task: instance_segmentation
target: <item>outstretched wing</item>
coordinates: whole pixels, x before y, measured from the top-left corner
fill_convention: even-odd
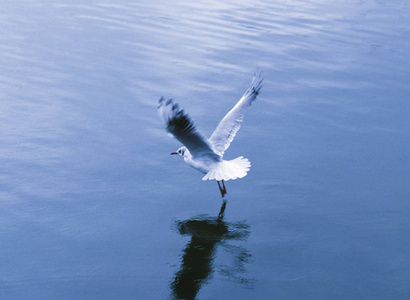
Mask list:
[[[262,86],[263,79],[260,73],[254,75],[252,82],[250,86],[242,97],[238,102],[228,113],[221,121],[211,136],[209,140],[217,151],[222,155],[230,145],[239,129],[243,120],[244,114],[246,110],[253,102],[256,98]]]
[[[174,135],[174,137],[187,147],[193,157],[198,156],[203,156],[207,155],[220,158],[212,149],[209,143],[196,129],[193,122],[187,114],[185,114],[183,109],[179,109],[178,104],[174,103],[172,99],[166,101],[162,96],[159,101],[158,112],[166,127],[167,131]]]

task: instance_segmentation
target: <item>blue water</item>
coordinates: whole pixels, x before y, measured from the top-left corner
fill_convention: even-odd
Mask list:
[[[401,0],[327,1],[173,1],[100,1],[1,1],[0,20],[0,255],[0,299],[390,299],[410,299],[410,84],[410,2]],[[224,221],[218,224],[215,219],[222,203],[216,182],[202,182],[201,174],[169,154],[181,145],[166,134],[156,112],[157,101],[162,96],[172,98],[186,109],[202,132],[209,136],[220,120],[242,95],[256,70],[262,70],[265,78],[261,94],[246,115],[244,124],[224,157],[229,160],[241,155],[252,161],[252,169],[244,179],[227,182],[228,198]]]

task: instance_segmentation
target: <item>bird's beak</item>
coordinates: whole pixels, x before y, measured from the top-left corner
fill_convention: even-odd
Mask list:
[[[177,155],[179,153],[175,152],[171,152],[173,153],[170,153],[170,155]]]

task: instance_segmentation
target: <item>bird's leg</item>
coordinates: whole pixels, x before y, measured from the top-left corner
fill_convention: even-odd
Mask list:
[[[219,189],[221,193],[221,194],[223,198],[223,192],[219,181],[217,181]]]
[[[227,192],[224,182],[224,180],[222,180],[222,182],[224,194],[227,194]]]
[[[227,193],[226,190],[225,185],[224,187],[223,179],[222,182],[223,187],[221,187],[221,185],[219,181],[217,181],[221,194],[221,195],[223,199],[226,193]]]
[[[227,201],[226,199],[223,199],[223,201],[220,211],[218,215],[218,219],[216,220],[221,221],[222,221],[224,216],[224,212],[226,207]]]

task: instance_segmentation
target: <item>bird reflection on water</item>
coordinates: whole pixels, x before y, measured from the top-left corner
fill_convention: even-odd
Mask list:
[[[249,225],[244,222],[230,223],[222,221],[221,214],[218,218],[202,216],[182,221],[175,221],[176,228],[181,235],[190,235],[191,239],[186,246],[182,254],[182,262],[180,268],[176,273],[171,283],[171,290],[173,299],[195,299],[201,287],[208,282],[214,270],[213,264],[217,247],[222,245],[233,255],[234,267],[232,268],[225,267],[220,269],[221,274],[237,281],[242,284],[249,285],[249,280],[245,278],[241,278],[237,280],[239,272],[242,277],[245,272],[244,265],[250,256],[244,247],[233,246],[226,243],[229,240],[237,240],[246,239],[249,234]]]

